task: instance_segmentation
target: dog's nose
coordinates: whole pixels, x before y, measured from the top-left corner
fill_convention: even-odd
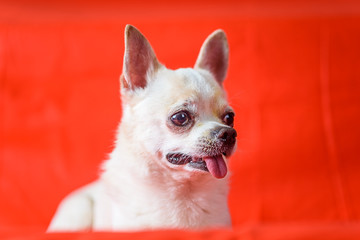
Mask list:
[[[213,136],[214,136],[219,140],[225,143],[226,144],[231,145],[235,143],[237,134],[236,130],[232,128],[228,128],[228,127],[226,128],[219,128],[214,130],[213,132]]]

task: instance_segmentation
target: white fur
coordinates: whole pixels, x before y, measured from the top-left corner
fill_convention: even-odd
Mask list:
[[[230,226],[231,222],[227,204],[228,184],[228,177],[217,179],[207,172],[194,169],[186,165],[173,165],[166,160],[164,155],[169,152],[179,150],[186,154],[201,154],[196,146],[199,137],[209,134],[210,129],[224,125],[214,113],[229,108],[224,90],[211,72],[205,69],[187,69],[169,70],[160,64],[156,71],[151,68],[151,74],[146,75],[146,88],[122,89],[123,113],[122,120],[119,126],[115,148],[103,165],[103,172],[97,181],[71,194],[63,200],[49,227],[48,231],[115,230],[139,230],[161,228],[200,229],[207,227],[217,227]],[[186,103],[196,114],[196,122],[191,131],[184,133],[175,133],[169,129],[166,123],[170,112],[175,111]]]

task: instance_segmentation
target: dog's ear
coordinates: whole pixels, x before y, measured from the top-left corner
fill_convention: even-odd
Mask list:
[[[146,38],[134,27],[128,24],[125,29],[125,51],[123,63],[123,73],[120,78],[121,84],[122,89],[130,90],[134,90],[138,88],[145,88],[148,80],[148,76],[150,76],[159,68],[160,64],[157,59],[155,54],[150,44]]]
[[[204,69],[210,71],[213,75],[219,84],[221,85],[225,78],[227,73],[228,66],[229,52],[228,43],[226,35],[223,30],[219,29],[210,34],[203,44],[202,46],[196,62],[194,68]]]

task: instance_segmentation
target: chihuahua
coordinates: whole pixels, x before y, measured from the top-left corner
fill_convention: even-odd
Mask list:
[[[48,231],[127,231],[171,228],[184,229],[202,229],[210,227],[224,227],[232,225],[227,203],[228,187],[228,160],[235,150],[237,133],[234,129],[234,110],[229,106],[223,84],[228,66],[228,43],[225,33],[221,30],[216,30],[204,42],[193,68],[182,68],[175,70],[170,70],[160,63],[147,39],[133,26],[127,25],[125,29],[125,49],[122,74],[120,78],[123,114],[118,130],[114,150],[102,166],[102,172],[98,180],[72,193],[63,200],[50,224]]]

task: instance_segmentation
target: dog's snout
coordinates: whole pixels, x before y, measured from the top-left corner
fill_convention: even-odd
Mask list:
[[[213,129],[212,136],[223,142],[230,145],[235,143],[237,134],[236,130],[232,128],[218,128],[214,130]]]

